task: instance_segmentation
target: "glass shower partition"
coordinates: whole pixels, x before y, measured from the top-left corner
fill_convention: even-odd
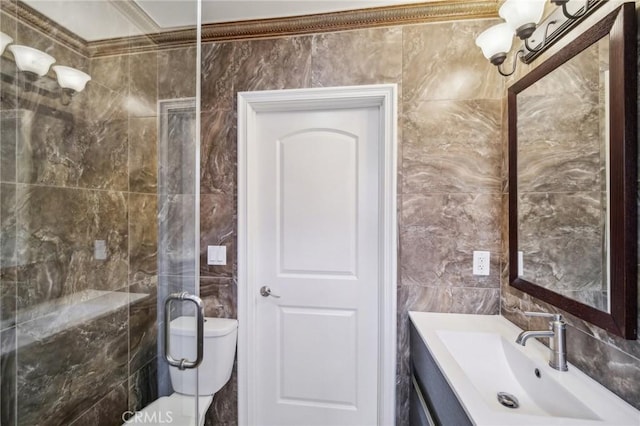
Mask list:
[[[196,305],[188,300],[171,302],[165,319],[165,299],[172,294],[199,294],[199,72],[200,0],[97,0],[93,1],[1,0],[0,9],[0,265],[0,425],[117,425],[149,422],[181,424],[183,416],[200,425],[198,397],[187,398],[177,413],[154,409],[159,398],[173,393],[164,345],[164,326],[180,316],[188,316],[194,327],[194,340],[184,347],[170,346],[169,353],[179,360],[196,355]]]

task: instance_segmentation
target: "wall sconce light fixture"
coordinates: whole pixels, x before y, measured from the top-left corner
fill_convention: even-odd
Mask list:
[[[25,73],[26,79],[31,80],[31,83],[47,74],[52,64],[56,62],[56,59],[50,55],[34,48],[27,46],[12,44],[13,39],[5,33],[0,32],[0,56],[6,47],[11,51],[14,57],[16,66],[18,70]],[[63,105],[68,105],[73,95],[84,90],[87,82],[91,80],[91,76],[81,71],[71,67],[57,65],[52,67],[56,75],[58,84],[62,90],[61,101]]]
[[[12,53],[15,59],[16,65],[20,71],[33,73],[39,77],[46,75],[50,67],[57,60],[46,53],[31,47],[20,45],[14,45],[9,46],[8,48]]]
[[[62,89],[61,101],[63,105],[67,105],[71,102],[71,98],[77,93],[83,91],[87,83],[87,82],[91,80],[91,76],[81,71],[71,67],[63,66],[53,66],[53,69],[56,74],[58,83]]]
[[[499,14],[506,22],[490,27],[477,37],[476,43],[482,50],[484,55],[497,69],[500,74],[506,77],[511,75],[515,72],[518,58],[528,64],[594,10],[605,2],[598,0],[549,0],[555,5],[562,8],[562,14],[554,12],[545,21],[538,31],[538,25],[543,15],[546,0],[506,0],[499,10]],[[515,54],[512,69],[506,72],[501,68],[511,48],[514,34],[525,44]]]
[[[87,82],[91,80],[91,76],[77,69],[65,66],[56,65],[52,68],[56,74],[58,83],[60,87],[66,90],[71,90],[74,94],[83,91],[87,83]]]
[[[0,54],[1,56],[4,52],[6,47],[13,42],[13,38],[12,38],[8,35],[2,32],[0,32]]]

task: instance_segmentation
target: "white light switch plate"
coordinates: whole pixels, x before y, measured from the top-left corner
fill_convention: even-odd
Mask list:
[[[207,265],[227,265],[226,254],[226,246],[208,246],[207,257]]]

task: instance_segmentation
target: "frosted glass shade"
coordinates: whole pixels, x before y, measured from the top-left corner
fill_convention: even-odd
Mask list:
[[[508,0],[499,8],[499,14],[511,27],[515,31],[516,31],[523,26],[532,24],[535,25],[541,20],[544,10],[546,0]]]
[[[8,35],[2,32],[0,32],[0,55],[4,52],[6,47],[13,42],[13,38],[12,38]]]
[[[476,39],[476,45],[480,47],[484,55],[488,60],[499,54],[503,54],[505,55],[510,51],[513,40],[513,31],[509,24],[505,23],[501,23],[491,27],[482,32]]]
[[[81,91],[86,87],[87,82],[91,80],[91,76],[77,69],[65,66],[54,66],[53,69],[57,76],[58,84],[65,89],[71,89],[77,92]]]
[[[42,51],[27,46],[17,45],[11,45],[7,48],[12,52],[16,62],[16,65],[20,71],[26,71],[34,73],[41,77],[47,73],[51,65],[55,62],[55,58]]]

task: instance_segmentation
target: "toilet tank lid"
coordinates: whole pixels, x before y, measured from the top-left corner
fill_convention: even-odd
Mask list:
[[[222,336],[228,334],[237,328],[238,320],[233,319],[205,317],[204,328],[204,337],[211,337]],[[171,332],[178,335],[191,336],[195,336],[196,328],[196,321],[195,317],[187,316],[181,316],[171,321],[170,326]]]

